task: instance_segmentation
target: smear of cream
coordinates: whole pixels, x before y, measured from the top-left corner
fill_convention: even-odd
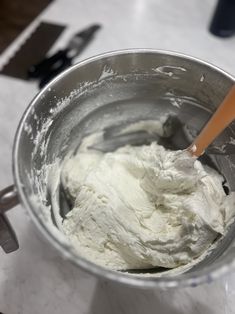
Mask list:
[[[125,146],[112,153],[103,153],[89,149],[83,144],[75,157],[67,159],[62,168],[62,180],[64,187],[73,203],[73,208],[64,221],[62,227],[66,235],[79,253],[88,259],[103,266],[116,270],[160,267],[171,268],[186,267],[200,261],[212,245],[216,238],[223,235],[235,214],[235,202],[234,193],[227,197],[222,187],[223,177],[214,170],[202,164],[186,152],[178,151],[170,151],[155,143],[150,145],[138,147]],[[85,141],[91,145],[89,137]],[[143,122],[139,127],[143,130]],[[96,141],[94,134],[91,139]]]

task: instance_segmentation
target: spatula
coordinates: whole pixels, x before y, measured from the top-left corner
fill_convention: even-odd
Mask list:
[[[221,104],[208,122],[193,142],[187,149],[192,155],[198,157],[203,154],[205,150],[222,131],[235,119],[235,86],[234,84],[228,93]]]

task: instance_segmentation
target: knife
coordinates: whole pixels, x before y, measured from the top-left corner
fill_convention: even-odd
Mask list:
[[[58,51],[50,57],[47,57],[37,64],[30,67],[28,71],[28,77],[34,79],[40,79],[39,86],[41,88],[57,75],[71,65],[74,58],[79,55],[92,39],[97,30],[102,26],[95,24],[79,32],[72,37],[67,46],[67,48]]]

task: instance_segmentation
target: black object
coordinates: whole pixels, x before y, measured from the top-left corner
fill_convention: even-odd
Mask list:
[[[218,0],[218,2],[211,23],[210,28],[209,28],[211,33],[217,36],[222,37],[228,37],[232,36],[235,32],[235,0]]]
[[[58,51],[55,55],[54,54],[51,60],[45,59],[45,63],[47,63],[48,60],[49,64],[45,72],[42,69],[42,78],[40,79],[39,86],[41,88],[54,78],[57,75],[67,68],[72,64],[72,58],[67,56],[68,51],[62,50]],[[40,73],[40,68],[38,68],[36,73]],[[57,61],[54,61],[53,65],[51,64],[50,63],[51,62],[52,62],[57,59]]]
[[[41,22],[38,26],[20,47],[6,65],[2,68],[1,74],[13,77],[28,80],[27,72],[28,68],[32,65],[40,61],[48,52],[54,43],[58,38],[66,27],[63,25],[52,24],[52,23]]]
[[[73,58],[80,54],[90,41],[93,37],[95,33],[100,27],[100,25],[95,24],[73,36],[69,43],[67,48],[60,50],[51,56],[44,59],[40,62],[34,65],[29,68],[28,73],[29,78],[40,79],[39,86],[41,88],[57,75],[64,70],[69,67],[72,63]]]

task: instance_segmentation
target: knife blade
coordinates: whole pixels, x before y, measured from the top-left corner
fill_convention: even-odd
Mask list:
[[[75,34],[70,40],[67,45],[67,47],[58,51],[54,54],[48,57],[47,57],[37,64],[34,65],[29,68],[28,73],[29,78],[40,79],[39,87],[42,87],[53,78],[72,64],[73,59],[83,51],[84,49],[92,39],[97,30],[101,27],[99,24],[95,24]]]
[[[42,60],[62,33],[63,33],[67,26],[46,22],[41,21],[20,43],[6,61],[1,70],[1,74],[4,75],[25,80],[28,80],[27,72],[29,68],[32,64],[36,64]]]

